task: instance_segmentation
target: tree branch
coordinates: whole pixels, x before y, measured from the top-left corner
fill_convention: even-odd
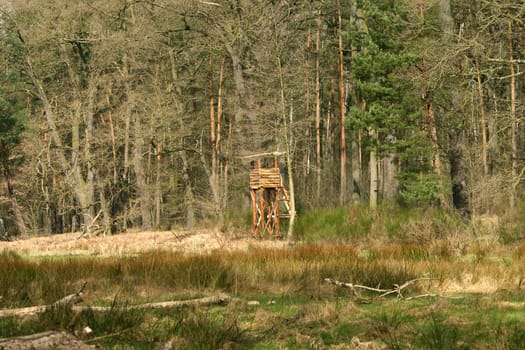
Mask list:
[[[400,285],[395,284],[392,289],[387,289],[375,288],[367,286],[349,283],[338,281],[330,278],[326,278],[323,280],[327,283],[335,285],[339,287],[348,288],[352,290],[355,294],[356,289],[360,289],[378,293],[381,293],[379,297],[385,297],[392,294],[397,294],[397,297],[402,299],[409,300],[409,298],[405,298],[402,293],[404,289],[417,282],[427,280],[436,280],[436,278],[421,277],[416,279],[410,280]],[[426,294],[426,296],[430,296],[430,294]],[[414,296],[410,298],[415,298]]]

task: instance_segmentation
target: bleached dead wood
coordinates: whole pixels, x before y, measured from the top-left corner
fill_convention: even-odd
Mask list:
[[[224,295],[220,295],[218,296],[213,296],[194,299],[174,301],[170,301],[153,303],[149,303],[125,306],[124,309],[129,310],[154,309],[167,308],[172,308],[186,306],[197,306],[220,305],[224,305],[228,304],[231,300],[230,296]],[[109,311],[113,308],[110,306],[82,306],[76,305],[72,307],[74,311],[82,311],[90,309],[96,311],[104,312]]]
[[[84,343],[69,333],[61,331],[49,331],[31,335],[9,338],[0,339],[0,349],[5,350],[32,350],[36,349],[43,350],[68,350],[72,349],[79,350],[92,350],[98,348],[95,346],[91,346]]]
[[[110,306],[92,306],[74,305],[82,300],[81,293],[76,293],[67,296],[52,304],[22,308],[0,310],[0,318],[11,317],[23,317],[42,313],[50,308],[60,306],[71,306],[72,310],[76,312],[91,310],[102,312],[107,312],[114,308]],[[213,296],[187,300],[171,301],[130,305],[123,307],[126,310],[154,309],[167,308],[172,308],[186,306],[196,306],[219,305],[223,305],[227,304],[232,300],[228,295],[219,295],[217,296]]]
[[[51,304],[47,305],[43,305],[30,307],[0,310],[0,318],[11,317],[23,317],[37,314],[45,312],[49,308],[64,306],[70,306],[82,301],[83,290],[84,290],[87,283],[88,282],[84,282],[80,289],[76,293],[68,295]]]
[[[355,294],[357,290],[365,290],[373,292],[380,293],[379,297],[384,297],[393,294],[397,294],[397,297],[408,300],[422,297],[439,296],[436,294],[423,294],[419,296],[405,298],[402,293],[403,290],[417,282],[427,280],[435,280],[435,278],[422,277],[416,279],[410,280],[400,285],[395,284],[392,288],[389,289],[377,288],[356,284],[345,282],[338,281],[330,278],[325,278],[324,281],[331,284],[335,285],[339,287],[347,288],[351,289]]]

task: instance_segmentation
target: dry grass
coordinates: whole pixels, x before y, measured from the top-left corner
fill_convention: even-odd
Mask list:
[[[237,250],[246,250],[255,245],[259,247],[276,248],[285,247],[289,243],[282,241],[254,241],[248,232],[241,236],[225,233],[215,230],[200,229],[192,231],[164,231],[142,232],[131,232],[108,236],[82,236],[78,233],[70,233],[20,239],[10,242],[0,241],[0,250],[10,250],[26,256],[118,256],[138,254],[154,250],[176,251],[191,254],[206,254],[218,250],[224,251]]]

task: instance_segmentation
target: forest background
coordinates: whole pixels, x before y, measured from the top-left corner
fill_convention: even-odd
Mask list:
[[[95,224],[112,234],[135,228],[146,230],[214,223],[224,226],[249,212],[248,178],[250,154],[284,152],[279,164],[299,213],[340,206],[365,205],[373,209],[384,202],[410,208],[442,207],[466,218],[480,214],[507,215],[520,205],[525,172],[522,114],[525,95],[523,71],[525,48],[523,1],[381,0],[270,1],[224,0],[211,1],[151,0],[1,0],[0,7],[0,155],[3,183],[0,212],[14,232],[25,235],[76,231]]]

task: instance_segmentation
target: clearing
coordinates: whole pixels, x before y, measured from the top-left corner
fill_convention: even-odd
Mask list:
[[[160,231],[139,231],[102,236],[91,236],[78,233],[68,233],[26,238],[27,239],[17,238],[10,242],[0,241],[0,251],[11,250],[25,256],[108,256],[131,255],[154,250],[178,251],[192,254],[209,253],[215,250],[246,250],[254,245],[267,248],[280,248],[288,246],[288,241],[266,240],[260,241],[254,240],[248,232],[225,233],[212,229],[196,229],[194,230]]]

